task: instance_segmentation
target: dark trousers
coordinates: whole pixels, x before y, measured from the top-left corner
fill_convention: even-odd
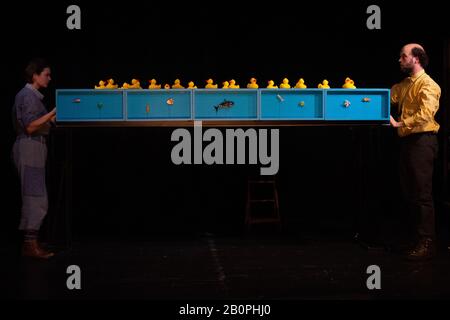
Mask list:
[[[438,149],[437,135],[430,133],[419,133],[400,138],[400,149],[399,166],[400,180],[403,198],[405,202],[408,213],[412,219],[415,231],[415,236],[421,238],[435,238],[435,215],[432,192],[433,168],[434,162],[437,157]]]

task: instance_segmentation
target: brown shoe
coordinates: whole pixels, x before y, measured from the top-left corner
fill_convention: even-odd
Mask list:
[[[416,247],[408,252],[406,256],[407,261],[408,260],[426,260],[430,259],[434,257],[436,253],[436,250],[435,245],[433,239],[429,238],[425,238],[420,240]]]
[[[34,240],[28,240],[24,241],[22,248],[22,256],[27,257],[31,257],[43,259],[47,259],[55,255],[53,254],[55,253],[47,251],[41,247],[36,239],[32,239]]]

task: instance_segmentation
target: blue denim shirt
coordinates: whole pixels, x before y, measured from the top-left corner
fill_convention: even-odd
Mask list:
[[[15,98],[15,102],[12,110],[13,124],[16,132],[17,138],[21,138],[30,136],[26,132],[26,128],[30,123],[48,113],[42,101],[44,97],[41,93],[30,84],[26,84],[17,94]],[[44,128],[33,134],[33,136],[39,136],[48,135],[49,131],[49,128]]]

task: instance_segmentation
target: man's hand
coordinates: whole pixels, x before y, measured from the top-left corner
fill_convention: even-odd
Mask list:
[[[391,126],[395,127],[393,128],[403,127],[404,125],[404,123],[403,122],[399,122],[395,120],[391,115],[390,117],[390,122]]]
[[[55,123],[56,119],[56,107],[54,108],[48,113],[50,117],[49,120],[50,121],[53,123]]]

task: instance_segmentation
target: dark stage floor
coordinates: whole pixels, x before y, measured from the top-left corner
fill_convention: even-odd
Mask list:
[[[254,231],[250,234],[229,236],[205,233],[185,236],[161,236],[144,239],[90,239],[86,237],[74,240],[70,249],[59,249],[57,256],[47,262],[18,257],[18,245],[2,245],[0,271],[3,277],[1,294],[7,299],[51,299],[74,300],[109,299],[141,299],[192,302],[199,300],[246,300],[266,302],[273,300],[293,301],[306,299],[335,300],[424,299],[450,298],[450,255],[447,247],[441,246],[437,258],[427,262],[409,262],[403,259],[399,253],[391,248],[367,248],[351,239],[313,235],[296,236],[271,232]],[[78,265],[81,271],[81,290],[69,290],[65,283],[70,275],[65,272],[69,265]],[[366,272],[370,265],[379,265],[381,289],[368,290],[366,282],[371,275]]]

